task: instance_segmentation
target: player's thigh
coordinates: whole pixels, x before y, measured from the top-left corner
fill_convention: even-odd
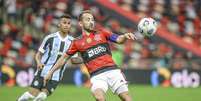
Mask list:
[[[101,89],[104,93],[106,93],[108,89],[108,85],[106,79],[107,78],[103,75],[95,75],[97,76],[93,76],[90,80],[92,85],[91,86],[91,91],[92,93],[96,91],[97,89]]]
[[[119,95],[119,94],[123,92],[127,92],[128,90],[128,85],[126,79],[124,75],[121,71],[122,70],[112,70],[108,75],[108,77],[111,79],[108,79],[108,82],[109,86],[113,93],[115,93]]]
[[[40,90],[35,88],[30,87],[28,92],[32,95],[35,96],[37,96],[40,92]]]
[[[52,80],[48,81],[45,87],[43,87],[42,91],[47,93],[47,95],[51,95],[55,90],[57,87],[59,83],[58,81],[57,81]]]
[[[29,92],[30,93],[35,96],[39,95],[38,94],[41,90],[43,86],[43,78],[41,77],[35,76],[32,82],[30,87]]]
[[[35,76],[31,84],[29,91],[29,93],[33,95],[33,96],[37,96],[38,94],[39,92],[40,94],[40,91],[43,85],[43,81],[42,77]]]

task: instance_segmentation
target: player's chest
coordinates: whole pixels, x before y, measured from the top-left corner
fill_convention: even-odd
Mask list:
[[[52,45],[52,53],[56,54],[59,53],[61,54],[66,51],[69,47],[71,43],[71,41],[64,41],[58,40],[60,41],[54,41]]]
[[[82,38],[82,41],[81,39],[78,45],[80,47],[78,47],[80,51],[84,51],[88,49],[89,48],[93,47],[99,44],[106,43],[107,41],[105,37],[100,34],[96,34],[98,35],[88,36],[86,36]]]

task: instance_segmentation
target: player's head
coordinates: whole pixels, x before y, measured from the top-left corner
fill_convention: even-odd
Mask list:
[[[66,14],[62,16],[61,16],[59,20],[59,25],[58,23],[59,29],[60,31],[66,33],[70,31],[71,25],[71,16],[67,14]]]
[[[90,10],[86,10],[82,12],[79,16],[78,21],[79,19],[79,24],[82,28],[83,29],[89,32],[93,31],[95,26],[95,20],[93,15],[91,11]]]

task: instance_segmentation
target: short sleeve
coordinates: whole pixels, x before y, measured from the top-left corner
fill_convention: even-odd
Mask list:
[[[102,31],[103,35],[107,38],[106,39],[112,42],[116,42],[117,39],[119,35],[118,35],[106,30],[104,30]]]
[[[69,48],[66,52],[66,54],[70,55],[74,55],[78,50],[76,44],[76,40],[73,40]]]
[[[44,53],[46,48],[47,48],[48,43],[48,39],[50,39],[46,36],[43,40],[38,50],[39,51],[42,53]]]

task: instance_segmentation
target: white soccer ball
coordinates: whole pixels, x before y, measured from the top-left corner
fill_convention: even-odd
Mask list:
[[[154,35],[157,29],[157,22],[152,18],[143,18],[139,21],[138,26],[138,31],[145,36],[148,36],[149,37]]]

